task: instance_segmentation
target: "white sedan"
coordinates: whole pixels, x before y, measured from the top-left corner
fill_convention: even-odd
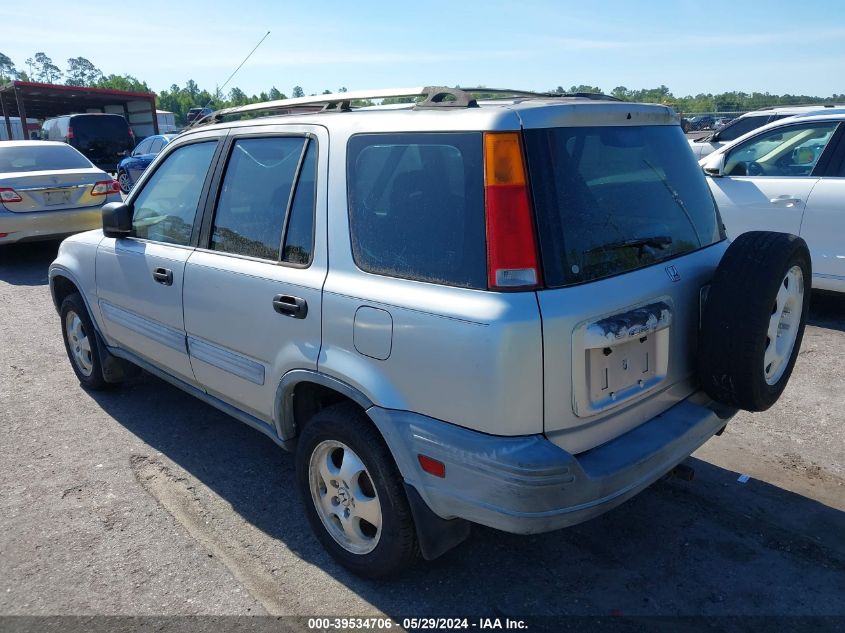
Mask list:
[[[121,201],[119,185],[108,174],[97,168],[83,155],[66,143],[43,141],[1,141],[0,146],[0,245],[17,242],[52,239],[101,227],[101,208],[106,202]]]
[[[807,241],[812,257],[812,287],[818,289],[845,292],[845,113],[791,117],[768,124],[720,148],[700,161],[722,216],[729,238],[751,230],[779,231],[799,235]]]

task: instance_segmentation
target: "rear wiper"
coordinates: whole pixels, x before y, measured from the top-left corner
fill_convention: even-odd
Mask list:
[[[642,255],[642,250],[646,247],[663,249],[671,244],[674,240],[669,236],[651,236],[653,237],[636,238],[614,242],[592,248],[583,252],[587,255],[595,252],[617,250],[625,248],[637,248]]]

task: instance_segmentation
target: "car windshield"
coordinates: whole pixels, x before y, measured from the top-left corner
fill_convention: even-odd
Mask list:
[[[34,141],[30,144],[23,146],[0,147],[0,173],[9,173],[79,169],[84,169],[93,167],[90,161],[72,147],[65,145],[55,145],[43,144],[38,141]]]
[[[626,272],[713,244],[723,238],[714,201],[699,167],[686,146],[685,138],[679,126],[621,126],[537,129],[524,132],[546,282],[550,287],[581,283]]]

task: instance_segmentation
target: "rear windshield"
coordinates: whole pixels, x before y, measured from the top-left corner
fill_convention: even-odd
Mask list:
[[[85,169],[93,167],[90,161],[70,146],[64,145],[49,145],[34,141],[31,145],[0,148],[0,173],[9,173],[75,169]]]
[[[708,246],[723,238],[713,197],[679,126],[541,128],[524,132],[546,284],[550,286],[571,285],[620,274]]]
[[[118,115],[93,115],[89,116],[77,116],[70,119],[70,124],[73,129],[74,137],[81,143],[100,141],[110,141],[124,144],[130,141],[128,125],[125,119]]]
[[[361,134],[350,138],[348,159],[349,210],[353,257],[362,270],[378,274],[469,288],[486,288],[486,246],[485,235],[482,137],[480,133],[408,133],[404,134]]]

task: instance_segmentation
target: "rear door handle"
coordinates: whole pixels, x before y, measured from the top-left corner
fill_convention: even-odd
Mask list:
[[[306,300],[302,298],[293,296],[280,294],[275,296],[272,301],[273,308],[277,312],[284,315],[299,319],[304,319],[307,315],[308,309]]]
[[[159,283],[164,285],[171,286],[173,282],[173,274],[172,270],[160,267],[153,270],[153,277],[155,281]]]
[[[788,195],[784,195],[776,197],[770,199],[770,204],[782,204],[787,207],[792,207],[800,204],[802,201],[801,199]]]

